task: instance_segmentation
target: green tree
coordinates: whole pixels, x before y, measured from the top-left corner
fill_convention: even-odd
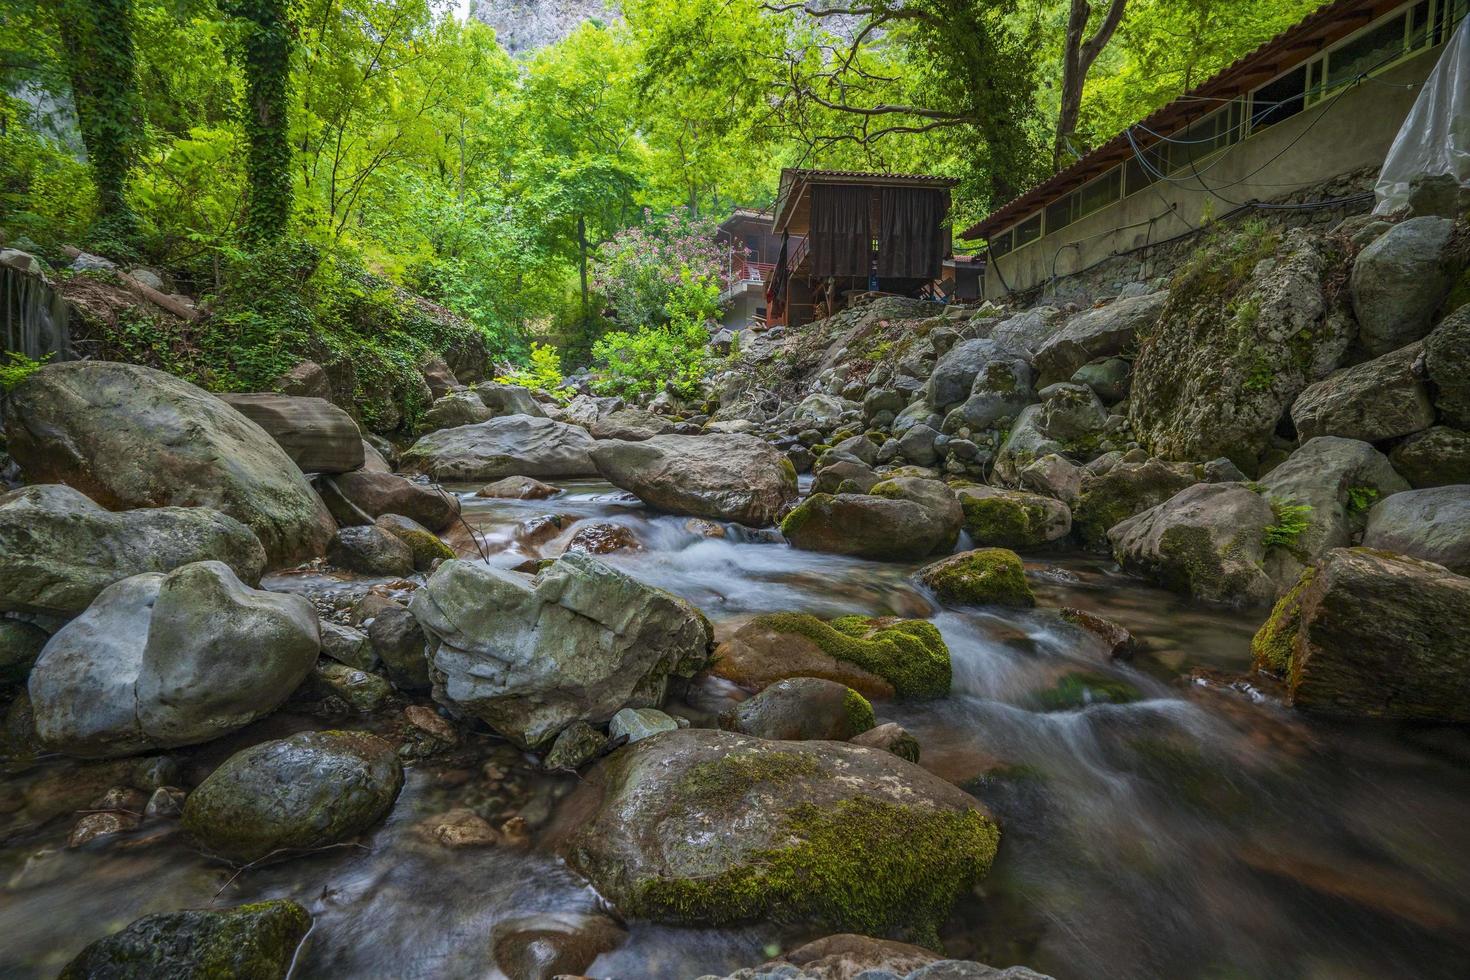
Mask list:
[[[250,186],[244,234],[251,243],[262,243],[279,239],[287,230],[292,208],[291,149],[288,128],[290,77],[291,33],[287,0],[220,0],[223,11],[243,22],[237,42],[246,82],[242,118],[248,141],[247,172]]]

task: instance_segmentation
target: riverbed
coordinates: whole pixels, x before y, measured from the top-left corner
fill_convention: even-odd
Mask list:
[[[929,617],[942,632],[953,658],[953,691],[940,701],[876,704],[879,721],[897,721],[919,739],[924,766],[987,803],[1004,828],[997,864],[940,930],[947,954],[1003,966],[1021,963],[1059,978],[1463,978],[1470,958],[1470,731],[1450,726],[1337,725],[1306,719],[1277,704],[1271,691],[1239,679],[1249,665],[1249,639],[1265,613],[1207,609],[1128,579],[1102,556],[1067,553],[1028,556],[1027,569],[1039,606],[1030,612],[945,608],[911,580],[916,565],[886,564],[792,550],[774,534],[729,527],[709,538],[682,518],[658,515],[606,484],[578,480],[549,501],[484,500],[460,486],[466,525],[449,535],[503,567],[558,553],[580,524],[596,520],[627,526],[642,547],[604,560],[698,605],[724,634],[755,614],[791,610]],[[298,977],[498,978],[493,948],[509,932],[609,921],[599,897],[546,850],[542,836],[577,778],[534,773],[533,760],[488,739],[472,760],[462,751],[411,765],[404,791],[387,822],[358,845],[240,872],[208,861],[153,824],[101,847],[65,848],[72,820],[63,816],[0,847],[0,977],[50,977],[92,939],[150,912],[288,896],[304,904],[316,920],[293,973]],[[723,930],[677,928],[624,922],[588,971],[589,976],[678,980],[747,966],[818,933],[766,924]],[[486,793],[504,794],[531,826],[529,846],[449,851],[418,832],[423,819]],[[1129,662],[1112,662],[1098,640],[1057,617],[1063,605],[1094,611],[1128,626],[1143,647]],[[200,775],[239,745],[321,723],[286,711],[219,745],[190,753],[185,771]],[[710,678],[694,683],[670,709],[704,725],[741,696],[729,684]],[[53,756],[6,778],[12,802],[68,778],[74,764]],[[274,576],[267,587],[347,594],[381,582],[309,574]]]

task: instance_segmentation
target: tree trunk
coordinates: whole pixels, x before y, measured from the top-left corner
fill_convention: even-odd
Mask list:
[[[132,0],[57,0],[56,9],[78,121],[97,192],[98,216],[96,234],[112,243],[128,245],[136,233],[136,220],[126,200],[128,173],[140,128],[132,37]]]
[[[579,262],[582,321],[586,322],[589,304],[588,267],[588,245],[586,234],[585,217],[579,214],[577,224],[579,252]]]
[[[255,245],[280,239],[286,232],[292,207],[291,155],[287,127],[291,35],[287,0],[219,0],[223,10],[248,22],[239,42],[246,80],[244,124],[248,139],[247,172],[249,183],[245,235]]]
[[[1063,52],[1063,72],[1059,110],[1053,156],[1054,169],[1060,170],[1067,161],[1076,156],[1070,141],[1076,131],[1086,78],[1090,69],[1115,32],[1123,16],[1127,0],[1112,0],[1106,15],[1093,37],[1083,40],[1092,9],[1087,0],[1071,0]]]

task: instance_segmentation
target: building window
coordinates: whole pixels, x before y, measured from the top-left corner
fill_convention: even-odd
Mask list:
[[[1075,221],[1078,215],[1076,210],[1077,196],[1073,194],[1069,194],[1048,206],[1045,211],[1045,230],[1047,234],[1061,230]]]
[[[1408,11],[1404,11],[1327,53],[1327,88],[1335,89],[1388,64],[1405,53]]]
[[[1076,211],[1079,218],[1095,212],[1118,200],[1121,195],[1121,168],[1114,168],[1102,177],[1085,186],[1075,194],[1078,200]]]
[[[989,252],[993,255],[998,257],[1006,254],[1011,250],[1012,236],[1011,231],[1007,231],[989,240],[988,245]]]
[[[1019,248],[1042,237],[1042,214],[1039,212],[1015,227],[1013,248]]]
[[[1304,106],[1304,100],[1309,87],[1308,65],[1304,65],[1253,91],[1251,98],[1251,108],[1250,125],[1252,130],[1262,129],[1300,113]]]

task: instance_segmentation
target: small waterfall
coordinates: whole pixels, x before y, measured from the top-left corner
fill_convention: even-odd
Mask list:
[[[70,358],[69,308],[65,300],[40,276],[24,272],[0,262],[0,308],[3,312],[3,350],[17,351],[37,361],[51,354],[54,361]]]

